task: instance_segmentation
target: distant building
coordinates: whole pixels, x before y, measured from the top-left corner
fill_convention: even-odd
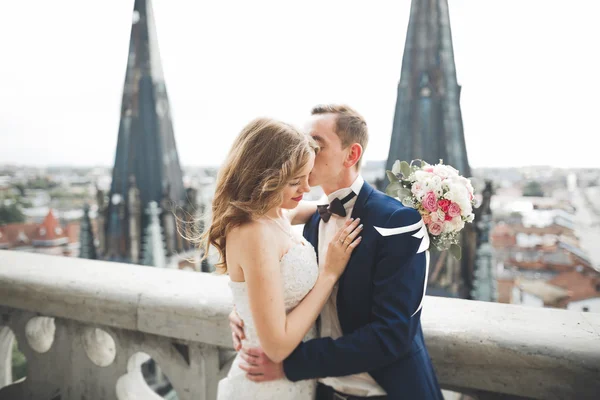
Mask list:
[[[45,254],[75,257],[79,255],[79,222],[71,222],[63,226],[56,217],[53,210],[50,210],[44,219],[41,223],[16,223],[0,226],[0,249],[5,249]]]
[[[592,261],[586,252],[581,249],[576,233],[573,216],[561,209],[555,210],[530,210],[527,217],[522,219],[528,223],[498,223],[491,233],[491,241],[499,261],[496,270],[498,297],[499,302],[533,306],[561,308],[580,311],[600,312],[600,273],[594,267]]]
[[[563,273],[550,280],[549,283],[562,288],[569,292],[569,297],[561,301],[559,306],[568,310],[588,312],[600,312],[600,273],[586,269],[580,268],[573,271]]]

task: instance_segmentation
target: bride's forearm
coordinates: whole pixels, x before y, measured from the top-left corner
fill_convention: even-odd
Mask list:
[[[314,324],[324,306],[327,301],[338,278],[333,274],[325,272],[321,269],[319,276],[313,288],[295,308],[287,315],[283,335],[280,339],[270,343],[265,343],[261,342],[263,349],[269,358],[275,362],[280,362],[287,358],[303,339]]]

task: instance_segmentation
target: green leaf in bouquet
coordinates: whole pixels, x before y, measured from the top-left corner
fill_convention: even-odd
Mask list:
[[[400,161],[398,160],[396,160],[393,165],[392,168],[392,172],[394,175],[398,175],[401,171],[400,165]]]
[[[407,161],[402,161],[400,164],[400,168],[404,178],[408,178],[412,172],[412,170],[410,166]]]
[[[390,182],[391,183],[398,182],[399,180],[396,176],[392,171],[387,170],[386,173],[387,177]]]
[[[450,252],[456,260],[460,260],[462,256],[462,250],[460,246],[456,244],[452,244],[449,249],[450,251]]]
[[[397,182],[392,182],[387,186],[385,191],[387,195],[394,197],[398,197],[398,191],[404,188],[402,186],[399,181],[395,181]]]
[[[401,186],[396,190],[398,190],[397,193],[399,198],[402,199],[406,197],[411,197],[412,195],[412,193],[410,189]]]

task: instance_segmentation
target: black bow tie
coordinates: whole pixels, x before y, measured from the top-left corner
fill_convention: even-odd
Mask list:
[[[328,205],[318,205],[317,209],[320,216],[324,222],[328,222],[332,214],[336,214],[344,218],[347,214],[343,205],[357,195],[353,192],[342,199],[336,198]]]

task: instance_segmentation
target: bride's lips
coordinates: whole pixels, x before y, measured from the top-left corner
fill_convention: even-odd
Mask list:
[[[299,196],[291,199],[295,201],[296,201],[298,202],[302,200],[303,196]]]

